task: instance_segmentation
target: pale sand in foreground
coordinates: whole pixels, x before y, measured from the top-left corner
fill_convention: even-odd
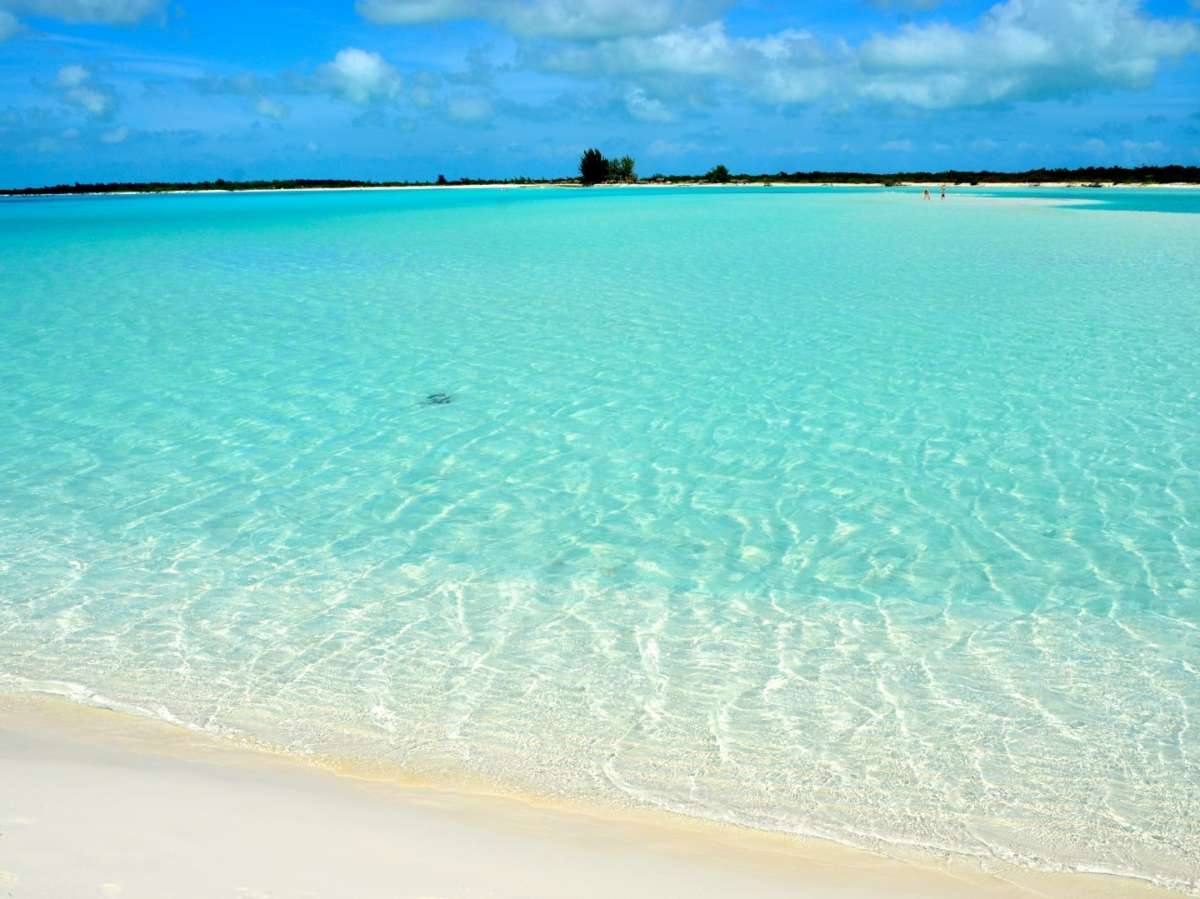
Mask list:
[[[652,815],[620,817],[509,799],[467,795],[330,773],[289,757],[248,750],[167,724],[30,695],[0,695],[0,898],[69,897],[296,899],[303,897],[639,897],[1098,896],[1164,895],[1137,882],[1104,877],[1023,873],[1003,878],[963,865],[898,861],[843,847]]]

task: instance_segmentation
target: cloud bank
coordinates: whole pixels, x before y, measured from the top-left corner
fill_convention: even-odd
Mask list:
[[[656,78],[666,91],[690,81],[706,80],[715,85],[738,88],[751,101],[775,104],[803,104],[826,98],[843,104],[873,102],[927,109],[962,108],[1025,100],[1062,99],[1093,91],[1148,88],[1164,63],[1200,49],[1200,31],[1193,22],[1153,19],[1133,0],[1008,0],[991,8],[973,27],[965,28],[942,21],[907,25],[891,35],[876,34],[855,47],[844,43],[827,45],[805,30],[790,29],[758,37],[733,37],[720,20],[699,26],[682,26],[649,36],[633,35],[589,42],[566,41],[534,47],[527,55],[533,66],[581,77]]]
[[[110,117],[116,106],[116,97],[111,88],[97,81],[90,70],[81,65],[75,64],[59,68],[54,85],[60,93],[61,102],[80,110],[92,117],[103,119]]]
[[[1137,89],[1149,87],[1163,62],[1200,49],[1200,34],[1193,23],[1158,20],[1144,15],[1135,0],[1009,0],[990,9],[974,29],[959,29],[943,23],[907,26],[894,36],[877,36],[865,42],[856,52],[861,72],[860,91],[866,97],[927,108],[984,105],[1001,101],[1065,98],[1090,91],[1109,89]]]
[[[409,25],[456,19],[477,19],[495,22],[516,35],[524,37],[547,37],[577,39],[597,39],[632,34],[658,33],[679,25],[707,21],[731,4],[722,0],[358,0],[357,9],[365,18],[380,24]]]
[[[20,26],[18,15],[50,18],[69,23],[81,23],[131,25],[153,14],[161,12],[166,0],[0,0],[0,42],[16,33]]]

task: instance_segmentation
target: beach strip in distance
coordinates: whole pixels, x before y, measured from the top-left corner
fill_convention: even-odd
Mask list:
[[[663,180],[605,184],[587,188],[573,181],[558,181],[527,183],[492,182],[473,182],[465,184],[428,184],[282,187],[274,188],[263,187],[226,189],[208,188],[185,188],[158,190],[122,190],[46,192],[33,197],[124,196],[156,196],[188,194],[265,194],[421,191],[531,190],[584,189],[596,192],[608,190],[652,190],[694,188],[698,189],[793,188],[803,191],[849,188],[880,190],[945,187],[951,191],[967,193],[997,190],[1061,190],[1087,188],[1134,192],[1162,189],[1192,191],[1200,190],[1200,185],[1186,182],[1141,183],[1099,182],[1093,184],[1077,181],[1049,182],[981,182],[973,184],[954,182],[901,180],[889,185],[872,182],[832,181],[794,182],[769,180],[705,182]],[[15,192],[0,190],[0,198],[30,199]]]

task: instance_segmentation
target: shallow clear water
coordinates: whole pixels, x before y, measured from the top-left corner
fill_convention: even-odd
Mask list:
[[[0,203],[0,689],[50,689],[307,751],[389,761],[426,776],[478,776],[509,788],[595,801],[629,802],[875,847],[912,846],[1039,866],[1121,872],[1200,889],[1200,215],[1195,195],[1166,191],[1057,193],[1050,204],[960,195],[926,204],[910,193],[852,190],[605,191],[596,189],[75,198]]]

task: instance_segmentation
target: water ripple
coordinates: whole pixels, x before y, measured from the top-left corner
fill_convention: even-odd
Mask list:
[[[22,264],[0,267],[0,379],[9,401],[0,408],[0,688],[42,688],[309,752],[387,760],[429,777],[479,776],[516,790],[654,807],[877,848],[918,847],[1008,864],[1116,872],[1200,890],[1200,524],[1200,313],[1193,282],[1200,249],[1190,217],[976,204],[921,204],[891,193],[670,194],[368,195],[119,199],[85,206],[24,204],[0,209],[0,235]]]

